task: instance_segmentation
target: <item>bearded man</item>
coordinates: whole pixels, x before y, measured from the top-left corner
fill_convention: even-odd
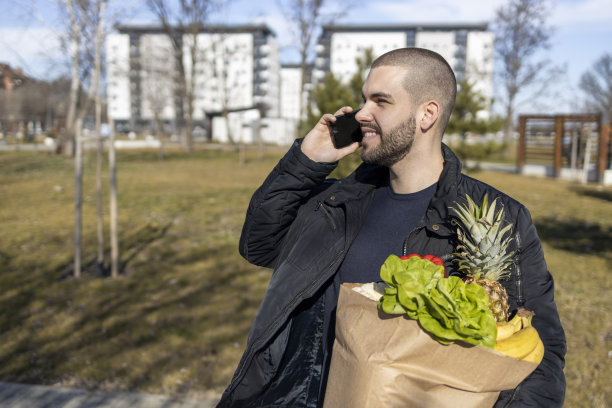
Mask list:
[[[498,198],[514,228],[513,250],[518,254],[514,268],[502,283],[508,292],[511,311],[522,305],[536,313],[533,321],[546,347],[544,359],[537,369],[515,389],[501,392],[496,407],[538,406],[549,407],[562,406],[565,392],[564,359],[566,347],[564,334],[553,298],[553,280],[546,266],[539,240],[526,207],[490,186],[462,174],[460,161],[441,141],[456,98],[456,81],[452,69],[440,55],[422,48],[395,49],[375,60],[362,90],[364,103],[355,117],[361,125],[364,140],[340,149],[333,147],[328,124],[336,120],[335,115],[351,112],[353,108],[343,107],[334,114],[325,114],[303,139],[298,139],[251,198],[240,242],[240,253],[252,263],[275,270],[250,332],[246,349],[232,380],[221,399],[218,407],[322,407],[334,337],[335,313],[340,285],[345,282],[364,283],[380,280],[380,266],[389,255],[432,254],[444,260],[447,273],[457,274],[457,265],[452,261],[457,241],[455,221],[449,207],[465,202],[466,194],[480,202],[486,193],[491,201]],[[345,179],[334,181],[326,179],[339,160],[360,148],[364,163]]]

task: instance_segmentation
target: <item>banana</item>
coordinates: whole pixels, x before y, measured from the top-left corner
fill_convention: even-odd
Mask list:
[[[497,333],[496,342],[497,342],[508,339],[510,337],[514,334],[514,326],[508,323],[497,323]]]
[[[522,326],[525,327],[531,326],[532,319],[535,314],[534,312],[522,307],[519,307],[517,311],[516,316],[519,316],[522,322]]]
[[[539,339],[538,338],[538,343],[532,352],[523,357],[522,360],[527,361],[529,361],[538,364],[542,361],[545,349],[543,342]]]
[[[501,341],[507,339],[522,328],[522,319],[517,313],[510,321],[502,323],[497,322],[497,334],[496,341]]]
[[[522,359],[534,350],[540,340],[537,331],[534,327],[530,326],[520,330],[507,339],[496,342],[494,349],[507,356],[513,357],[518,359]]]

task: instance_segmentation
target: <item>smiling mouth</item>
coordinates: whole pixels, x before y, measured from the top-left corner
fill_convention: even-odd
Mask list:
[[[378,135],[379,135],[379,131],[371,126],[366,125],[362,125],[361,127],[362,135],[363,133],[363,138],[366,139],[372,138]]]

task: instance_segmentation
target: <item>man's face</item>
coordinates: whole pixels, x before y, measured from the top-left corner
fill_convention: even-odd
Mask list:
[[[405,157],[409,152],[412,146],[416,129],[416,121],[413,114],[408,119],[389,131],[385,132],[380,129],[376,124],[362,123],[362,132],[370,132],[374,131],[378,133],[380,141],[377,145],[364,147],[361,153],[361,157],[364,162],[390,167]]]
[[[410,150],[415,137],[416,129],[416,121],[414,109],[409,95],[402,84],[407,71],[399,67],[383,66],[375,68],[371,71],[362,89],[364,100],[364,105],[356,116],[362,127],[363,138],[362,143],[363,149],[361,155],[365,162],[374,163],[390,167],[406,156]]]

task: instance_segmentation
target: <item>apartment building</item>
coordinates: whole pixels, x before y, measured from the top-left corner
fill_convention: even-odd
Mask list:
[[[366,49],[371,48],[375,57],[393,49],[407,47],[417,47],[429,49],[442,55],[452,67],[458,80],[467,78],[474,83],[474,88],[489,100],[493,97],[493,74],[494,34],[488,31],[487,23],[475,24],[413,24],[391,25],[332,25],[324,26],[318,41],[314,76],[315,80],[320,80],[330,71],[341,80],[348,81],[356,71],[356,58],[361,57]],[[481,113],[485,117],[490,115],[490,109]]]
[[[208,131],[224,111],[232,113],[229,130],[238,139],[252,121],[260,117],[263,106],[267,116],[279,116],[280,68],[279,48],[273,31],[264,25],[244,25],[224,26],[204,26],[197,35],[196,62],[195,73],[191,68],[192,35],[184,32],[178,40],[183,48],[183,61],[188,79],[193,75],[194,87],[193,117],[196,125]],[[117,27],[117,32],[109,35],[106,44],[108,113],[119,129],[145,131],[162,125],[172,132],[176,115],[184,108],[179,97],[179,78],[173,49],[169,37],[161,27],[153,26],[121,25]],[[218,127],[222,134],[225,127]],[[227,131],[225,135],[219,137],[227,139]]]
[[[308,67],[306,93],[300,96],[301,71],[298,65],[280,65],[279,45],[272,30],[265,25],[205,26],[197,36],[198,62],[194,76],[195,86],[194,113],[195,124],[209,140],[225,142],[231,138],[235,141],[250,142],[261,141],[279,144],[290,144],[295,137],[296,127],[306,108],[307,93],[330,71],[343,81],[348,81],[356,71],[356,58],[361,57],[366,49],[371,48],[375,57],[393,49],[404,47],[420,47],[430,49],[441,54],[453,68],[458,79],[469,78],[474,84],[475,89],[489,100],[493,94],[493,34],[487,30],[487,23],[473,24],[350,25],[334,25],[324,26],[318,41],[316,62]],[[172,131],[176,114],[183,108],[177,94],[177,72],[171,43],[167,35],[159,26],[119,26],[116,33],[108,36],[106,44],[108,113],[120,129],[144,131],[165,126],[168,131]],[[190,77],[190,47],[191,35],[184,33],[180,39],[183,45],[184,63]],[[230,112],[230,121],[220,116],[223,111]],[[490,115],[490,108],[480,113],[484,118]]]

